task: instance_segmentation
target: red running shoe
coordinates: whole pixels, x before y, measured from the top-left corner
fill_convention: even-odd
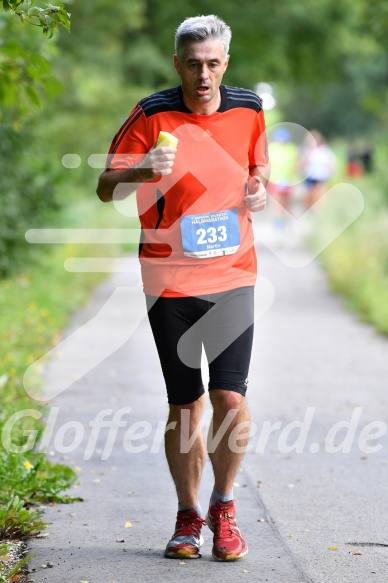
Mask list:
[[[247,555],[248,551],[248,547],[237,525],[235,514],[235,508],[233,500],[225,503],[217,501],[215,505],[210,507],[206,519],[207,524],[214,534],[213,539],[213,545],[212,554],[214,559],[220,561],[232,561],[240,559]]]
[[[202,526],[206,524],[205,520],[199,516],[195,510],[178,511],[177,516],[175,531],[167,545],[165,551],[164,556],[169,558],[184,559],[193,559],[201,557],[200,548],[204,541],[201,532]]]

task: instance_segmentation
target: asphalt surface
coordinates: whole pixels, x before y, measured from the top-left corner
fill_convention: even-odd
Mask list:
[[[69,464],[79,474],[79,482],[69,493],[84,498],[84,502],[46,507],[44,518],[51,522],[46,537],[29,540],[29,548],[36,556],[30,560],[30,579],[37,583],[99,583],[205,581],[223,582],[248,581],[278,583],[388,583],[388,468],[386,427],[388,408],[388,342],[346,309],[343,301],[330,291],[320,265],[298,245],[285,248],[267,238],[269,249],[258,241],[261,290],[251,369],[247,399],[256,429],[251,436],[251,448],[237,477],[235,488],[238,521],[251,549],[246,558],[232,564],[218,563],[211,558],[211,532],[205,527],[202,559],[182,562],[163,558],[164,546],[173,532],[176,508],[175,492],[164,457],[162,437],[167,411],[164,388],[156,352],[146,318],[145,303],[137,279],[138,269],[136,259],[128,259],[127,268],[132,277],[116,272],[97,289],[89,305],[75,314],[62,342],[45,368],[45,396],[51,410],[51,426],[46,435],[47,454],[51,460]],[[199,499],[205,512],[212,486],[211,465],[206,463]],[[98,415],[118,430],[92,425]]]

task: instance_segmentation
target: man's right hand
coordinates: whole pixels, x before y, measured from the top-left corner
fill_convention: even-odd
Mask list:
[[[111,202],[114,197],[117,201],[123,199],[130,195],[137,187],[137,185],[153,179],[171,174],[175,159],[176,148],[168,147],[154,147],[145,156],[141,162],[129,168],[120,170],[105,170],[100,174],[97,189],[97,194],[103,202]]]
[[[150,177],[148,180],[162,176],[170,175],[175,161],[175,155],[178,149],[171,147],[153,147],[140,164],[136,166],[139,169],[150,169]]]

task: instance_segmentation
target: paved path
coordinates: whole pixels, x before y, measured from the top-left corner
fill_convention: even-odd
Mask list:
[[[346,310],[342,301],[328,290],[326,279],[315,261],[300,269],[290,267],[259,243],[258,250],[261,275],[274,285],[274,305],[258,318],[248,396],[252,416],[257,428],[236,485],[239,522],[251,547],[247,559],[230,565],[211,560],[211,533],[206,528],[202,560],[181,562],[162,558],[164,546],[172,531],[176,509],[174,491],[163,454],[162,433],[167,411],[162,380],[151,334],[145,320],[131,333],[146,314],[141,292],[125,275],[115,274],[99,287],[89,307],[76,314],[63,344],[45,371],[46,391],[52,414],[58,413],[47,449],[52,459],[67,463],[79,471],[79,483],[72,493],[84,497],[84,503],[47,507],[44,517],[51,522],[48,537],[30,540],[30,549],[36,556],[30,561],[34,583],[103,583],[200,581],[223,582],[248,581],[278,583],[388,583],[388,503],[387,434],[359,444],[360,433],[368,423],[383,422],[363,430],[384,431],[388,410],[388,342]],[[329,452],[344,443],[346,428],[333,435],[337,422],[349,422],[353,415],[354,438],[348,432],[348,452]],[[97,435],[90,423],[104,410],[107,422],[116,414],[117,436],[107,427],[102,427]],[[206,464],[200,497],[204,509],[212,486],[210,463]],[[307,254],[296,247],[287,251],[291,265]],[[113,353],[94,367],[102,346],[111,347]],[[365,447],[382,446],[378,452],[367,453]],[[136,261],[129,260],[128,269],[137,271]],[[72,387],[59,393],[71,376]],[[123,345],[119,348],[113,343],[119,334]],[[42,568],[49,560],[54,567]]]

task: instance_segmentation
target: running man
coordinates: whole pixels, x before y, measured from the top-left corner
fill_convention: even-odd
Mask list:
[[[215,15],[188,18],[176,29],[174,67],[181,80],[179,86],[156,93],[140,101],[113,139],[106,167],[100,176],[96,193],[103,202],[125,198],[137,188],[137,203],[142,228],[139,255],[149,317],[167,389],[169,412],[165,437],[166,456],[178,496],[178,509],[174,534],[166,545],[165,556],[172,558],[199,558],[202,541],[201,528],[205,524],[198,498],[198,493],[206,452],[202,431],[194,431],[200,426],[205,400],[205,394],[201,374],[201,353],[203,344],[209,365],[209,393],[214,412],[209,437],[223,435],[217,446],[208,449],[214,473],[214,485],[205,522],[213,532],[213,558],[222,561],[231,561],[245,557],[249,549],[236,523],[233,486],[249,436],[249,416],[245,397],[253,334],[253,289],[256,279],[256,259],[252,226],[251,211],[260,211],[265,207],[268,164],[265,140],[265,127],[261,101],[254,92],[221,84],[229,59],[230,27]],[[178,140],[177,147],[155,147],[160,131],[172,133]],[[230,446],[228,441],[235,427],[237,432],[236,447]],[[188,438],[192,438],[191,447],[185,447]]]
[[[305,140],[299,151],[299,157],[298,164],[300,172],[304,179],[304,183],[306,187],[305,205],[308,210],[322,197],[325,192],[327,181],[334,175],[336,163],[335,155],[325,141],[321,133],[314,129],[306,133]]]

